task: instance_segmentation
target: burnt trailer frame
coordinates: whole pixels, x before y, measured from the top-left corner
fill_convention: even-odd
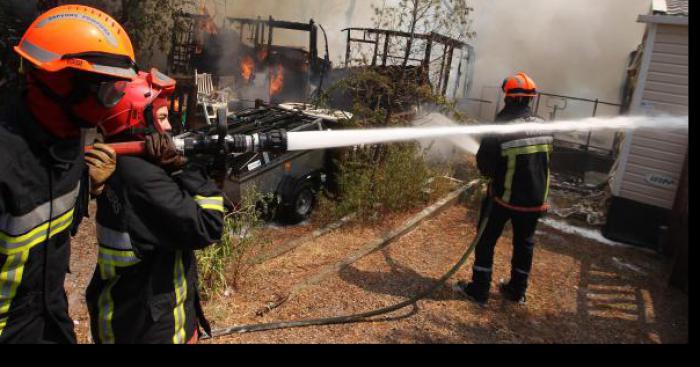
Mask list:
[[[439,58],[441,60],[437,86],[436,90],[443,96],[447,94],[451,71],[451,66],[454,62],[455,50],[472,49],[468,43],[434,32],[428,34],[412,33],[400,31],[376,28],[364,28],[353,27],[343,29],[342,32],[347,32],[346,43],[345,68],[350,67],[353,44],[369,44],[374,46],[371,66],[388,67],[390,59],[406,60],[406,55],[400,56],[390,55],[390,44],[392,38],[402,38],[407,39],[411,49],[415,46],[414,40],[422,40],[427,42],[423,59],[411,58],[409,53],[408,61],[420,62],[420,67],[429,75],[433,51],[436,44],[443,46],[443,52]],[[353,37],[353,32],[362,32],[362,38]]]
[[[322,90],[324,80],[332,67],[329,52],[328,37],[322,25],[317,23],[311,18],[308,23],[278,20],[270,16],[267,20],[261,17],[250,18],[226,17],[227,27],[233,27],[239,33],[241,45],[246,41],[252,43],[253,52],[266,51],[269,53],[278,50],[285,50],[300,49],[296,47],[278,45],[274,42],[276,30],[300,31],[308,33],[308,50],[301,50],[307,53],[307,61],[310,69],[309,78],[309,85],[314,80],[318,82],[318,92]],[[319,57],[319,34],[323,34],[325,45],[324,58]]]
[[[266,48],[270,49],[273,47],[287,47],[273,44],[275,29],[302,31],[309,33],[309,41],[308,48],[309,52],[308,61],[312,68],[318,69],[322,64],[318,56],[318,41],[319,27],[313,19],[306,23],[277,20],[271,16],[266,21],[260,17],[256,19],[250,18],[245,18],[227,17],[226,19],[230,25],[235,24],[239,26],[240,41],[243,43],[247,27],[252,36],[247,40],[252,42],[256,51]]]
[[[193,56],[197,53],[197,49],[205,45],[197,43],[195,33],[199,25],[210,18],[207,15],[187,13],[182,11],[175,14],[175,25],[173,29],[171,41],[171,49],[168,55],[168,73],[171,75],[185,75],[190,76],[194,73]]]

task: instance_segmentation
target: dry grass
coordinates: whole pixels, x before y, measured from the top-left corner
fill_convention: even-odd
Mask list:
[[[511,305],[495,293],[486,309],[481,309],[463,300],[448,287],[420,303],[417,314],[397,321],[307,328],[231,336],[211,341],[217,343],[684,343],[688,341],[688,297],[666,286],[669,264],[654,256],[631,249],[610,247],[544,228],[539,232],[529,305],[523,306]],[[327,265],[333,263],[411,217],[418,211],[385,217],[381,222],[372,226],[350,226],[308,243],[281,257],[254,267],[245,286],[228,297],[216,297],[204,307],[215,328],[247,323],[269,322],[361,312],[399,302],[425,288],[452,266],[474,235],[473,214],[467,207],[457,206],[426,222],[384,251],[370,255],[316,286],[310,287],[278,309],[262,317],[256,317],[255,311]],[[74,295],[86,286],[92,271],[89,264],[94,254],[85,248],[91,227],[88,223],[75,245],[73,267],[77,272],[68,280],[74,284],[71,290],[72,314],[82,322],[77,329],[81,342],[87,342],[85,324],[87,319],[81,298]],[[499,243],[496,253],[495,280],[508,275],[511,251],[510,239],[508,233]],[[646,275],[619,266],[614,257],[643,269]],[[313,226],[289,229],[289,238],[310,231]],[[465,267],[453,281],[470,278],[471,270]],[[287,235],[287,230],[267,229],[278,235]]]

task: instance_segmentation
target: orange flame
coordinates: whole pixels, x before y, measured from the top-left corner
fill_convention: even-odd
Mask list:
[[[253,58],[249,56],[245,56],[241,61],[241,74],[245,80],[246,82],[250,82],[252,76],[255,68],[255,63]]]
[[[257,53],[258,62],[259,61],[264,61],[268,56],[268,50],[265,48],[261,48]]]
[[[282,65],[277,65],[275,70],[271,70],[270,77],[270,89],[269,87],[270,96],[274,96],[280,93],[284,86],[284,69]]]
[[[201,0],[200,3],[200,14],[206,17],[203,21],[201,25],[201,29],[208,34],[215,35],[219,33],[218,27],[215,23],[213,18],[210,14],[206,6],[205,1]]]

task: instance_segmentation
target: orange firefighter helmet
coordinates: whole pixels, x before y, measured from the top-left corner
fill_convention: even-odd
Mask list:
[[[136,78],[135,57],[133,47],[130,39],[121,25],[110,16],[99,10],[84,5],[64,5],[52,9],[39,16],[31,25],[25,33],[18,46],[14,48],[19,55],[40,70],[52,73],[67,69],[74,69],[97,74],[125,79]]]
[[[125,134],[129,137],[142,137],[150,132],[156,132],[165,133],[163,127],[158,124],[154,123],[155,119],[156,108],[167,106],[167,99],[174,91],[177,82],[153,68],[150,73],[139,73],[138,77],[130,81],[122,81],[114,84],[114,89],[110,94],[121,96],[98,126],[104,137],[108,139],[117,135]]]
[[[529,76],[522,72],[517,74],[509,77],[504,80],[502,88],[504,93],[505,93],[506,97],[536,97],[538,92],[537,89],[538,89],[536,84]]]

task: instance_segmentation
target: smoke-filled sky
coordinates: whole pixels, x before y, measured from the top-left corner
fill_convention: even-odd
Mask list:
[[[644,26],[637,22],[638,15],[647,13],[652,0],[473,0],[473,29],[478,36],[470,42],[476,47],[477,59],[472,97],[481,97],[482,86],[499,86],[506,75],[520,71],[529,72],[544,91],[590,98],[598,97],[613,102],[618,101],[628,55],[642,41]],[[239,17],[267,16],[294,21],[307,21],[312,18],[323,25],[328,33],[332,61],[337,64],[345,55],[345,38],[340,29],[350,26],[373,26],[371,4],[378,6],[394,4],[399,0],[208,0],[208,8],[222,18],[224,14]],[[301,45],[305,44],[305,39],[300,39]]]
[[[647,13],[651,4],[649,0],[472,0],[475,10],[474,25],[477,35],[474,45],[477,49],[476,78],[474,94],[480,94],[481,86],[500,86],[505,74],[526,71],[538,82],[541,89],[548,92],[590,98],[598,98],[618,103],[628,55],[643,41],[644,25],[637,22],[638,15]]]
[[[472,26],[477,35],[471,42],[476,48],[475,80],[471,97],[482,97],[482,87],[498,87],[506,75],[520,71],[528,72],[540,84],[540,89],[546,92],[592,98],[598,98],[618,103],[628,55],[642,40],[645,25],[636,22],[638,15],[648,13],[652,0],[469,0],[475,10],[472,15]],[[337,65],[343,60],[345,52],[345,34],[340,30],[349,26],[373,26],[371,6],[396,5],[398,0],[206,0],[207,8],[217,16],[217,23],[222,24],[225,15],[239,17],[273,16],[278,19],[305,22],[312,18],[325,27],[329,38],[331,60]],[[294,32],[279,32],[275,35],[278,42],[284,40],[303,46],[308,43],[301,33],[295,40]],[[11,0],[10,4],[24,3],[33,4],[30,0],[22,2]]]

